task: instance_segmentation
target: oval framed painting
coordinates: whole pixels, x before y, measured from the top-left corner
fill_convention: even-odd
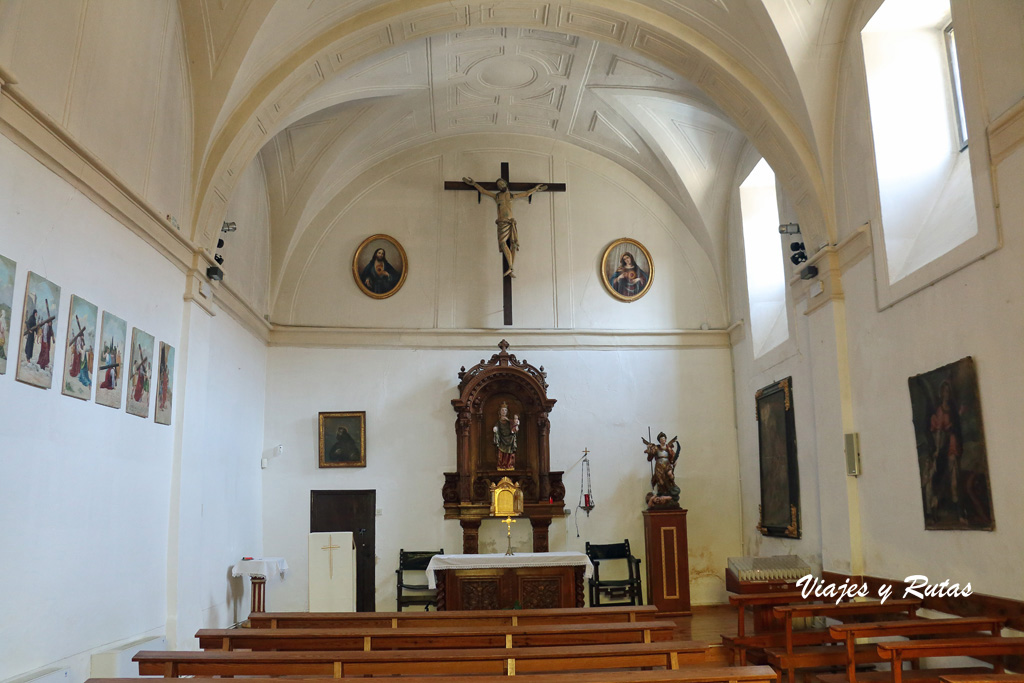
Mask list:
[[[641,298],[650,288],[654,274],[654,264],[649,252],[640,242],[627,238],[621,238],[611,243],[604,252],[601,261],[601,279],[605,287],[612,296],[620,301],[631,302]]]
[[[398,292],[404,283],[408,272],[408,266],[406,254],[402,246],[392,237],[382,234],[367,237],[357,248],[353,258],[353,275],[360,290],[369,297],[380,299],[388,298]]]

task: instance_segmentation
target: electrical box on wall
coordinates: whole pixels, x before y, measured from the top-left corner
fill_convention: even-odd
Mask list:
[[[848,433],[844,435],[845,437],[845,448],[846,468],[848,476],[858,476],[861,472],[859,441],[859,433]]]

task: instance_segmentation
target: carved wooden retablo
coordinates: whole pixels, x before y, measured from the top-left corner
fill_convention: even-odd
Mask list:
[[[531,519],[534,552],[546,552],[548,548],[548,528],[553,516],[562,514],[565,492],[561,472],[550,472],[549,433],[549,414],[556,401],[548,398],[545,372],[508,353],[508,343],[502,339],[497,354],[467,370],[463,367],[459,373],[459,398],[451,401],[457,416],[455,425],[457,436],[457,471],[446,473],[442,493],[446,519],[459,519],[463,529],[463,553],[477,553],[480,522],[491,514],[492,490],[505,476],[522,490],[523,516]],[[514,429],[515,455],[510,461],[507,454],[500,455],[498,444],[507,449],[510,443],[509,433]]]

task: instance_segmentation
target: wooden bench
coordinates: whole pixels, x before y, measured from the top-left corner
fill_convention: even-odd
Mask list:
[[[508,625],[512,626],[542,623],[602,623],[648,621],[657,615],[658,609],[654,606],[619,606],[595,608],[540,609],[513,610],[416,612],[311,613],[305,612],[252,613],[248,619],[252,628],[400,628],[450,626]]]
[[[922,640],[877,643],[877,650],[882,660],[891,663],[891,683],[902,683],[903,676],[902,665],[904,661],[911,661],[926,658],[949,657],[969,657],[973,658],[1015,656],[1024,655],[1024,637],[1007,638],[991,636],[993,637]],[[997,663],[995,673],[1002,673],[1002,665]]]
[[[774,670],[766,666],[748,667],[688,667],[674,670],[624,671],[589,671],[586,676],[587,683],[774,683],[776,676]],[[399,683],[507,683],[508,675],[476,675],[472,676],[402,676]],[[580,677],[578,673],[531,674],[529,683],[579,683]],[[138,683],[138,679],[92,678],[85,683]],[[244,683],[280,683],[280,678],[247,678]],[[224,683],[222,678],[192,678],[189,683]],[[305,678],[302,683],[329,683],[334,678]]]
[[[923,636],[937,636],[957,634],[976,634],[983,631],[989,631],[992,636],[998,636],[1006,620],[1000,618],[978,617],[966,617],[964,618],[918,619],[903,621],[889,621],[834,625],[829,627],[831,636],[844,644],[847,664],[847,682],[857,683],[855,654],[857,640],[898,637],[909,638],[919,638]],[[827,683],[836,683],[831,680]]]
[[[352,629],[200,629],[196,635],[203,650],[361,650],[429,649],[438,648],[500,648],[595,644],[645,643],[672,640],[676,625],[668,620],[603,624],[536,624],[521,626],[488,625],[476,627],[395,629],[390,628]]]
[[[587,645],[568,647],[486,648],[367,651],[300,651],[278,652],[238,651],[140,651],[132,659],[139,664],[139,674],[169,677],[196,676],[322,676],[332,677],[390,675],[468,675],[483,674],[506,675],[652,667],[676,670],[680,664],[703,664],[706,660],[706,644],[692,641],[663,641],[658,643]]]
[[[959,673],[967,670],[965,669],[959,669],[957,674],[944,675],[939,678],[940,683],[1024,683],[1024,674],[1010,673],[995,673],[990,670],[986,672],[973,674]]]
[[[762,632],[747,636],[745,632],[746,610],[751,609],[756,614],[758,610],[769,609],[776,606],[798,604],[821,604],[819,599],[805,600],[800,591],[776,591],[778,592],[741,594],[729,596],[729,603],[737,608],[737,636],[722,636],[722,645],[729,663],[733,664],[738,659],[740,665],[746,665],[751,652],[755,652],[756,663],[763,664],[766,660],[763,650],[767,648],[785,646],[786,642],[785,630]],[[793,642],[795,646],[816,645],[831,641],[827,629],[808,629],[793,632]]]
[[[846,666],[847,654],[845,648],[838,647],[829,632],[829,643],[800,646],[795,645],[793,623],[794,619],[823,617],[845,622],[853,620],[862,620],[869,617],[890,616],[894,618],[913,618],[921,604],[921,600],[888,600],[884,603],[876,600],[872,601],[826,604],[784,605],[775,607],[773,611],[785,621],[785,646],[765,648],[768,662],[780,672],[786,670],[788,683],[795,683],[795,670],[828,666]],[[854,652],[854,663],[872,663],[880,661],[876,648],[858,645]]]

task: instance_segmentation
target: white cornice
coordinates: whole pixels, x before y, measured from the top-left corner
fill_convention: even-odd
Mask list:
[[[107,166],[78,142],[62,127],[28,99],[16,84],[18,80],[9,72],[0,66],[0,132],[45,166],[79,190],[110,215],[142,238],[184,273],[190,270],[195,249],[191,241],[155,210],[148,202],[129,187]]]
[[[639,349],[730,348],[730,330],[679,330],[651,331],[558,329],[554,330],[515,330],[506,328],[484,329],[349,329],[272,325],[269,335],[269,346],[340,348],[475,349],[493,346],[497,339],[506,338],[516,349]]]

